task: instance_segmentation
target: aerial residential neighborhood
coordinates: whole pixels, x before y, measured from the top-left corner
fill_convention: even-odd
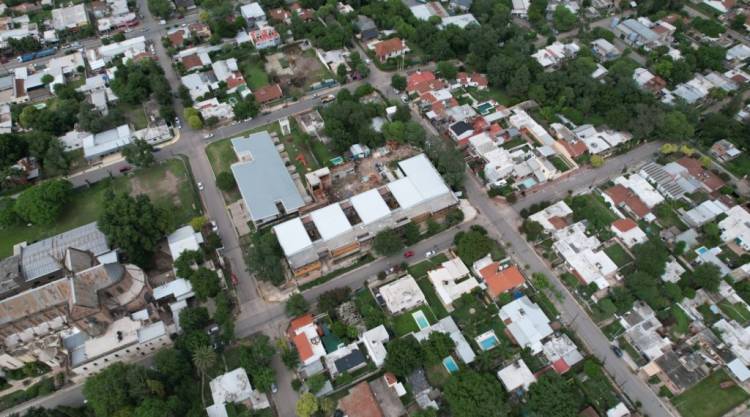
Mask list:
[[[128,1],[4,0],[0,10],[0,415],[23,417],[205,416],[212,417],[740,417],[750,409],[750,69],[750,4],[742,1],[686,0],[450,0],[296,1],[140,0]]]

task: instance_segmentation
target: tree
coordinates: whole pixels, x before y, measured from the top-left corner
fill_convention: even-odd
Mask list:
[[[221,289],[218,274],[214,271],[204,267],[200,267],[189,275],[189,279],[197,298],[202,301],[216,296]]]
[[[536,417],[576,417],[578,414],[580,400],[571,386],[556,373],[546,373],[533,384],[530,387],[528,393],[528,408],[531,416]]]
[[[336,73],[337,71],[337,76],[340,82],[345,82],[348,74],[348,71],[346,65],[342,63],[337,68]]]
[[[326,378],[324,374],[317,374],[312,376],[307,379],[305,383],[311,393],[318,393],[322,389],[326,382]]]
[[[298,417],[310,417],[314,414],[319,410],[319,406],[317,398],[312,393],[308,392],[303,394],[302,394],[296,404],[295,410]]]
[[[48,85],[54,81],[54,77],[50,74],[46,74],[42,76],[41,80],[44,85]]]
[[[396,232],[391,229],[387,229],[378,233],[373,240],[373,250],[378,254],[384,256],[391,256],[396,254],[404,248],[404,244],[400,236]]]
[[[290,317],[297,317],[302,315],[309,311],[309,304],[301,293],[294,293],[287,301],[285,307],[286,314]]]
[[[425,362],[429,364],[437,364],[451,353],[455,347],[455,343],[448,334],[440,332],[431,332],[428,339],[422,342],[422,347],[424,352]]]
[[[271,368],[267,366],[259,366],[254,368],[249,372],[252,383],[258,390],[262,392],[266,392],[271,391],[273,383],[275,382],[275,371]]]
[[[407,88],[407,83],[406,78],[398,74],[394,74],[391,79],[391,86],[395,89],[399,91],[403,91]]]
[[[473,417],[477,416],[490,417],[504,417],[508,415],[508,408],[503,401],[503,396],[497,394],[503,391],[498,381],[489,374],[476,372],[472,370],[464,370],[452,376],[444,387],[444,397],[450,409],[452,417]]]
[[[602,166],[603,166],[605,161],[603,157],[599,155],[591,155],[590,160],[591,166],[594,168],[598,168]]]
[[[635,257],[635,265],[637,270],[642,271],[655,278],[661,277],[664,274],[669,253],[663,242],[659,239],[649,239],[647,242],[637,245],[633,249],[633,253]]]
[[[558,31],[562,32],[566,32],[571,30],[577,25],[578,21],[577,16],[564,5],[559,4],[555,9],[553,13],[553,25]]]
[[[172,5],[170,1],[166,0],[148,0],[148,8],[151,13],[163,19],[167,19],[171,15],[172,11]]]
[[[717,292],[721,281],[721,274],[719,269],[715,265],[708,263],[702,263],[693,269],[691,273],[686,274],[688,283],[692,287],[696,289],[703,288],[710,292]]]
[[[179,315],[181,328],[186,332],[194,330],[202,330],[207,326],[210,321],[208,310],[204,307],[189,307],[181,310]]]
[[[475,230],[471,230],[467,232],[459,232],[454,240],[457,242],[457,252],[459,256],[465,264],[470,265],[492,252],[495,245],[493,241],[482,232]]]
[[[662,137],[667,140],[676,141],[685,141],[693,137],[694,133],[694,129],[691,123],[689,123],[685,114],[676,110],[670,112],[665,115],[663,124],[661,130]]]
[[[138,167],[149,167],[155,163],[154,150],[154,146],[142,139],[137,139],[130,144],[124,147],[121,154],[125,157],[126,161]]]
[[[421,235],[419,227],[414,222],[410,222],[403,226],[402,230],[402,234],[406,245],[412,245],[418,242]]]
[[[330,290],[323,293],[318,297],[317,304],[318,311],[332,314],[333,310],[343,303],[349,300],[351,295],[351,289],[347,286]]]
[[[281,285],[285,280],[285,278],[281,263],[283,255],[282,251],[275,234],[268,231],[254,233],[251,237],[251,244],[247,251],[246,257],[248,268],[251,272],[255,273],[259,279],[270,282],[275,285]]]
[[[442,61],[437,63],[437,70],[444,79],[451,80],[455,79],[459,70],[451,62],[447,61]]]
[[[542,237],[544,230],[541,224],[533,220],[525,219],[522,225],[522,230],[526,236],[527,240],[532,242],[538,240]]]
[[[231,191],[235,189],[237,185],[234,175],[227,171],[223,171],[217,175],[216,180],[216,184],[219,189],[225,192]]]
[[[385,369],[401,377],[405,377],[422,365],[424,361],[424,354],[421,346],[417,340],[412,335],[408,335],[394,340],[387,344],[387,354],[385,362]]]
[[[216,354],[210,346],[199,346],[193,353],[192,359],[195,367],[201,375],[201,396],[205,407],[205,399],[203,395],[203,387],[205,384],[205,377],[207,372],[213,367],[216,362]]]
[[[154,358],[156,370],[166,378],[165,381],[168,385],[176,386],[184,380],[192,378],[192,365],[189,357],[182,351],[172,348],[158,350]]]
[[[130,415],[133,408],[144,401],[152,392],[150,387],[159,382],[154,379],[154,374],[142,367],[133,365],[127,365],[119,362],[113,364],[87,379],[83,388],[83,393],[95,415],[99,417]]]
[[[146,195],[140,195],[133,197],[124,193],[116,194],[109,189],[105,195],[103,211],[98,222],[98,227],[107,238],[108,243],[123,250],[127,255],[129,260],[137,265],[144,266],[149,264],[159,242],[169,229],[169,215],[165,210],[154,206]]]
[[[62,212],[70,197],[72,189],[72,184],[65,180],[50,180],[28,189],[21,193],[16,200],[13,208],[20,218],[27,222],[39,225],[51,225],[56,221]]]

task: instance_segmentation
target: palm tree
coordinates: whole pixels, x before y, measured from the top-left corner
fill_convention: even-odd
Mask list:
[[[195,367],[200,372],[202,381],[201,386],[201,395],[204,407],[205,407],[204,387],[206,374],[215,364],[217,357],[211,346],[206,345],[204,346],[199,346],[194,350],[192,359]]]

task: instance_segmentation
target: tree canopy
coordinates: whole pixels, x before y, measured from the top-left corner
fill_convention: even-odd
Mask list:
[[[124,157],[125,157],[126,161],[138,167],[148,167],[152,165],[156,162],[153,152],[154,152],[154,147],[143,139],[136,139],[130,144],[124,147],[121,152]]]
[[[579,408],[581,401],[574,388],[556,373],[548,372],[542,376],[533,384],[529,388],[527,396],[528,400],[527,405],[530,417],[574,417],[578,416]]]
[[[50,180],[28,189],[21,193],[16,200],[14,206],[15,211],[22,220],[39,225],[51,225],[58,219],[70,197],[72,190],[72,184],[65,180]]]
[[[485,373],[479,373],[472,370],[463,370],[450,378],[444,388],[444,397],[450,408],[451,414],[455,417],[473,417],[477,416],[494,417],[504,417],[508,415],[508,408],[499,394],[504,391],[495,377]]]
[[[410,335],[393,340],[386,345],[387,354],[384,367],[387,371],[391,372],[400,377],[405,377],[422,365],[424,361],[424,354],[421,346],[417,340],[411,335]]]
[[[397,254],[404,248],[404,244],[400,236],[396,232],[391,229],[387,229],[378,233],[373,240],[373,248],[379,255],[386,256],[391,256]]]

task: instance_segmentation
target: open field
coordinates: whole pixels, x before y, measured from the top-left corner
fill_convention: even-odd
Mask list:
[[[720,383],[731,380],[723,369],[713,373],[699,383],[678,396],[674,397],[672,401],[675,406],[683,417],[719,417],[725,414],[750,397],[741,387],[734,385],[725,389],[720,388]]]

